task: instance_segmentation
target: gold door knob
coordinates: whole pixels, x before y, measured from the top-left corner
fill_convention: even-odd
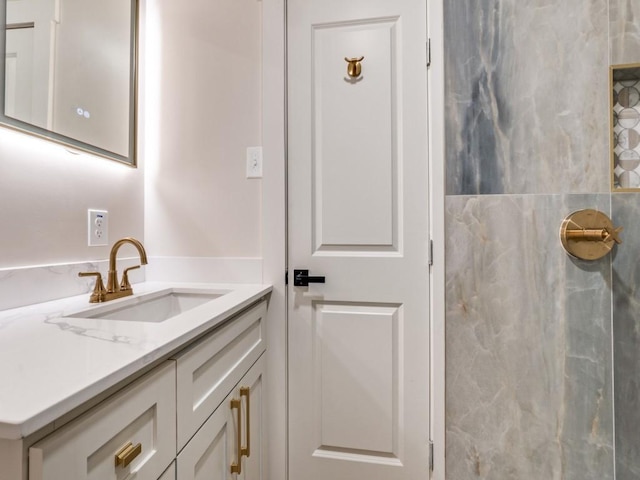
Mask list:
[[[595,260],[601,258],[611,251],[614,245],[623,243],[619,235],[624,227],[615,227],[609,217],[603,213],[592,209],[587,209],[572,213],[563,220],[560,231],[560,236],[563,247],[570,255],[583,260]]]
[[[361,76],[362,66],[360,62],[365,58],[362,56],[358,58],[352,58],[344,57],[345,61],[348,63],[347,68],[347,72],[350,77],[355,78]]]

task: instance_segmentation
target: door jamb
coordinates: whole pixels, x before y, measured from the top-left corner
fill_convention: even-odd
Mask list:
[[[432,461],[433,469],[431,479],[436,480],[445,480],[445,251],[445,167],[444,132],[445,109],[444,54],[444,17],[443,8],[444,0],[427,0],[427,33],[429,38],[430,56],[430,64],[428,70],[428,112],[430,212],[430,231],[433,248],[430,285],[431,358],[430,365],[430,437],[434,444]]]

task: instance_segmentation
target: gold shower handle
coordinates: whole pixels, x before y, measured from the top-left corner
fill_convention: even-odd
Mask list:
[[[355,78],[360,76],[362,69],[361,63],[365,56],[360,57],[356,57],[352,58],[345,57],[344,60],[348,63],[347,68],[347,72],[350,77]]]
[[[609,217],[602,212],[592,209],[575,211],[563,220],[560,230],[560,237],[563,247],[570,255],[583,260],[595,260],[601,258],[610,252],[615,244],[622,244],[620,234],[624,227],[615,227]]]
[[[614,228],[611,232],[606,227],[599,229],[566,229],[566,235],[567,239],[587,241],[606,241],[610,239],[619,244],[623,243],[618,234],[623,230],[623,227]]]

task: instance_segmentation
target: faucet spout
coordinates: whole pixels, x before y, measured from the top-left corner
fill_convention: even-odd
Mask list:
[[[140,258],[141,265],[145,265],[148,263],[145,249],[141,242],[134,238],[130,237],[126,237],[116,241],[111,250],[109,258],[109,267],[107,284],[106,288],[107,290],[107,294],[112,294],[120,290],[117,276],[116,261],[118,251],[122,245],[128,243],[134,246],[138,251]]]

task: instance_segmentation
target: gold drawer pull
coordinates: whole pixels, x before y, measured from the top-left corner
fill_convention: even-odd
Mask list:
[[[232,399],[230,403],[231,410],[237,409],[237,462],[232,462],[230,468],[232,474],[236,473],[239,474],[241,473],[241,462],[242,456],[241,435],[242,425],[241,414],[241,399]]]
[[[118,466],[126,467],[141,453],[142,449],[141,443],[139,443],[134,447],[132,443],[128,442],[125,446],[120,449],[115,455],[115,465]]]
[[[247,457],[251,456],[250,455],[250,387],[240,387],[240,396],[246,398],[246,421],[245,425],[246,447],[241,449],[241,454]]]

